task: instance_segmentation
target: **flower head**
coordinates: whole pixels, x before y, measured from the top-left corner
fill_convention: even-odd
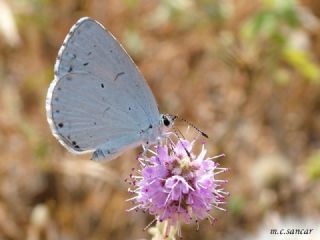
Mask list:
[[[215,179],[218,174],[228,169],[218,167],[220,165],[212,160],[217,157],[209,158],[205,158],[207,151],[203,144],[199,155],[193,152],[195,141],[190,142],[184,139],[178,139],[175,143],[169,140],[169,144],[163,144],[154,147],[154,151],[148,150],[153,154],[150,156],[140,156],[138,159],[142,168],[137,171],[137,176],[131,176],[133,187],[129,191],[136,195],[131,199],[136,205],[133,209],[141,209],[148,212],[156,217],[160,221],[166,220],[173,225],[181,221],[188,223],[208,218],[213,223],[215,219],[209,214],[213,207],[225,210],[219,206],[225,203],[225,196],[229,194],[223,190],[223,186],[228,181]]]

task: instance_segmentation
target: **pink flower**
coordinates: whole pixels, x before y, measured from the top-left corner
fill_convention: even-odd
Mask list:
[[[175,143],[168,140],[169,144],[164,145],[155,146],[151,156],[142,156],[138,158],[141,166],[141,170],[137,171],[137,176],[131,176],[133,188],[128,190],[135,195],[131,200],[136,204],[132,209],[141,209],[148,212],[161,221],[168,220],[172,225],[182,221],[186,223],[197,222],[205,218],[209,219],[211,223],[216,220],[209,214],[213,207],[224,210],[221,206],[226,203],[225,198],[228,194],[223,188],[227,180],[217,180],[216,177],[219,173],[229,170],[218,166],[220,165],[212,160],[218,157],[208,158],[205,157],[207,151],[203,144],[200,152],[198,155],[192,152],[195,141],[190,142],[184,139],[180,139]]]

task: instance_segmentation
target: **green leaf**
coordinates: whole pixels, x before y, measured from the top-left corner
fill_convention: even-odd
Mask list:
[[[286,61],[291,65],[303,76],[309,80],[314,81],[318,81],[319,79],[320,74],[319,67],[311,61],[310,57],[306,52],[299,49],[291,48],[286,48],[283,53],[283,56]]]

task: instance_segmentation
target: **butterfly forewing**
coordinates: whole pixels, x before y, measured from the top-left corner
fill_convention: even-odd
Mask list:
[[[106,142],[116,150],[140,142],[139,133],[151,125],[156,127],[159,123],[159,114],[156,103],[152,93],[141,74],[125,51],[110,33],[105,30],[101,24],[89,18],[82,18],[72,27],[59,52],[55,67],[55,78],[48,91],[46,106],[48,120],[54,134],[63,145],[75,152],[93,151],[100,145]]]

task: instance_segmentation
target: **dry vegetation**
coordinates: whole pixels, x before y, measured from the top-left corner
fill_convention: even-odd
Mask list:
[[[212,214],[220,219],[214,227],[205,222],[201,223],[200,232],[195,232],[195,226],[183,226],[184,239],[237,239],[253,232],[270,216],[297,216],[301,219],[319,218],[320,202],[320,72],[318,66],[320,54],[320,5],[313,1],[258,0],[253,1],[219,0],[180,0],[176,1],[124,0],[66,0],[0,0],[0,218],[0,239],[26,239],[30,240],[45,239],[142,239],[150,236],[142,229],[153,219],[145,213],[125,211],[132,206],[124,200],[129,197],[124,180],[135,165],[135,151],[130,151],[117,160],[106,164],[95,163],[88,160],[90,156],[72,156],[52,136],[46,120],[45,109],[45,98],[48,86],[53,77],[53,67],[57,52],[70,27],[82,16],[90,16],[100,21],[121,41],[141,70],[157,98],[161,111],[179,114],[205,131],[210,137],[208,143],[210,155],[223,152],[227,155],[221,163],[232,170],[223,177],[229,179],[228,189],[231,193],[226,213],[216,211]]]

